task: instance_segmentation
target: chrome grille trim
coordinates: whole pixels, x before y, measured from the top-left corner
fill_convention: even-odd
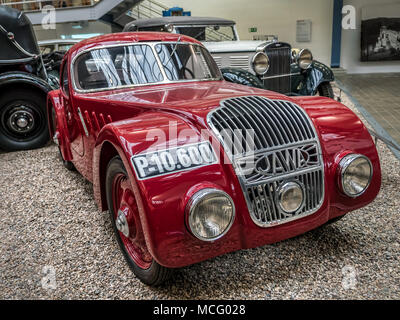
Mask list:
[[[304,186],[305,194],[305,200],[300,210],[299,210],[294,214],[287,214],[280,210],[276,200],[276,191],[279,185],[287,180],[284,179],[278,180],[256,185],[257,186],[247,186],[246,190],[247,194],[249,209],[252,213],[251,215],[254,222],[261,227],[270,227],[296,220],[312,214],[318,210],[322,204],[323,200],[323,193],[317,191],[323,189],[324,184],[323,179],[323,171],[320,169],[307,172],[303,174],[294,176],[293,178]]]
[[[233,68],[240,68],[245,70],[249,70],[249,56],[230,56],[229,59],[229,66]]]
[[[213,56],[214,59],[216,63],[219,68],[222,68],[222,57],[217,56]]]
[[[288,74],[285,74],[273,76],[264,76],[260,79],[263,80],[274,79],[282,77],[289,77],[297,75],[300,75],[300,73],[292,73]]]
[[[220,102],[220,107],[210,112],[207,117],[207,123],[218,138],[228,155],[234,167],[243,191],[251,217],[255,224],[261,227],[271,227],[308,216],[314,213],[321,207],[324,200],[325,185],[324,180],[324,166],[320,144],[315,128],[307,114],[302,108],[291,102],[283,100],[271,100],[261,96],[243,96],[224,100]],[[281,211],[276,201],[276,192],[279,185],[288,180],[295,180],[304,186],[305,198],[304,204],[295,214],[287,214]],[[258,168],[255,173],[242,172],[241,163],[251,157],[256,159],[266,158],[274,155],[280,157],[283,171],[278,173],[274,171],[270,174],[263,171],[261,175]],[[248,141],[237,136],[233,130],[242,130],[251,129],[255,131],[254,140],[250,141],[255,147],[254,153],[243,152],[234,154],[229,147],[234,139],[225,142],[221,131],[226,130],[233,132],[234,138],[239,140],[243,148],[247,147]],[[286,163],[283,154],[293,154],[295,158],[295,153],[303,158],[295,162],[292,157]]]

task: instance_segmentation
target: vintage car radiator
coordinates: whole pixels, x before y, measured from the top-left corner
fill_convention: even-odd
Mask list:
[[[222,101],[220,107],[209,113],[207,121],[211,128],[223,145],[233,164],[243,190],[252,219],[258,225],[262,227],[268,227],[298,219],[316,212],[322,204],[324,197],[324,177],[322,156],[319,141],[312,123],[305,111],[291,102],[278,100],[270,100],[264,97],[250,96],[229,99]],[[294,181],[303,187],[304,200],[302,207],[297,212],[289,214],[280,209],[277,203],[278,191],[283,182]],[[250,129],[254,134],[246,135]],[[253,146],[254,152],[250,152]],[[247,168],[246,163],[250,164]]]
[[[285,94],[289,94],[291,91],[291,49],[290,45],[280,42],[276,42],[269,45],[265,48],[265,52],[268,56],[270,60],[270,68],[266,74],[262,78],[264,83],[264,87],[272,91],[279,92]]]

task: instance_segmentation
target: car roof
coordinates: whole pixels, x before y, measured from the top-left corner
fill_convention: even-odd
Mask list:
[[[30,59],[32,60],[37,59],[34,57],[29,57],[20,50],[22,49],[34,55],[39,55],[40,51],[37,44],[37,40],[31,23],[28,17],[23,13],[16,9],[6,6],[0,5],[0,26],[2,30],[0,33],[0,43],[1,47],[0,54],[0,64],[5,63],[10,63],[11,61],[19,59],[24,60]],[[12,38],[17,42],[19,47],[12,43],[7,34],[12,35]]]
[[[202,17],[180,16],[174,16],[170,17],[164,17],[145,19],[139,19],[127,24],[124,29],[124,30],[128,31],[130,26],[135,26],[140,28],[147,27],[151,27],[162,26],[167,24],[178,25],[234,25],[236,21],[219,18],[211,17]]]
[[[65,39],[53,39],[49,40],[46,40],[38,41],[38,44],[41,45],[58,44],[75,44],[79,42],[81,40]]]
[[[81,41],[73,46],[69,51],[71,55],[75,55],[80,53],[80,52],[106,46],[121,45],[142,42],[152,42],[156,41],[165,42],[178,42],[176,41],[194,43],[202,45],[201,43],[195,39],[188,36],[183,35],[164,32],[126,32],[124,33],[117,33],[109,34],[98,36]]]

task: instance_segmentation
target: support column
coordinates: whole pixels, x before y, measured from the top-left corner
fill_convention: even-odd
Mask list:
[[[334,0],[333,17],[333,21],[332,42],[331,65],[332,68],[340,68],[341,47],[342,27],[342,16],[343,0]]]

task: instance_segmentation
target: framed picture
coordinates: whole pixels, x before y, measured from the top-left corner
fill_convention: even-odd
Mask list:
[[[400,3],[396,4],[377,6],[367,6],[362,9],[361,38],[361,61],[383,61],[400,60]]]

